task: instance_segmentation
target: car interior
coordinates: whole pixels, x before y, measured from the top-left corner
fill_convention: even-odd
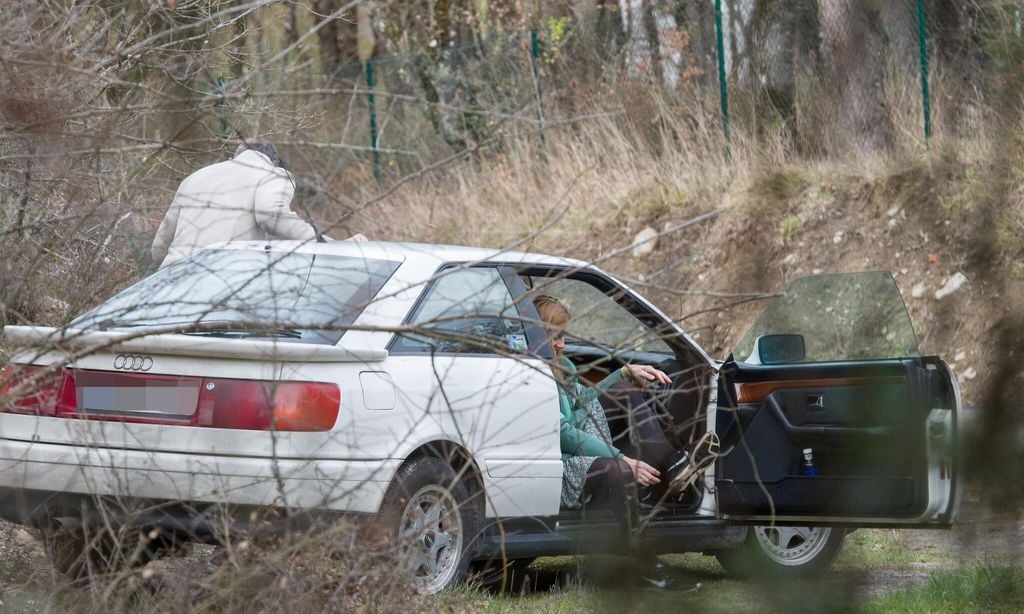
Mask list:
[[[770,366],[726,363],[723,376],[730,382],[731,400],[719,399],[720,405],[735,407],[734,411],[720,413],[717,427],[724,446],[742,446],[750,453],[721,456],[716,474],[719,505],[723,513],[748,516],[803,514],[874,518],[914,518],[923,513],[928,503],[929,457],[926,447],[943,437],[950,426],[937,419],[952,406],[952,393],[939,375],[935,358],[907,358],[857,363],[819,363]],[[757,458],[756,469],[749,458]]]
[[[719,456],[715,477],[720,512],[731,516],[762,517],[814,515],[840,521],[844,518],[914,519],[941,511],[928,506],[951,485],[955,394],[937,358],[920,356],[913,327],[893,276],[883,271],[827,274],[794,279],[765,309],[720,372],[719,411],[716,428],[723,444],[745,452]]]
[[[556,297],[569,308],[572,318],[566,332],[564,355],[577,366],[582,381],[593,385],[624,364],[647,364],[664,371],[672,380],[671,385],[651,384],[643,386],[641,398],[653,410],[668,441],[676,449],[685,449],[704,433],[706,426],[706,409],[710,395],[711,369],[705,360],[679,339],[677,334],[662,318],[624,292],[605,278],[587,271],[530,268],[519,271],[518,277],[529,297],[545,294]],[[672,516],[692,512],[700,505],[701,481],[678,497],[667,498],[658,488],[645,503],[648,508],[657,500],[657,514]],[[606,411],[637,397],[624,393],[631,383],[622,382],[601,396],[600,401]],[[628,427],[623,421],[611,420],[609,424],[614,444],[629,436]],[[519,302],[520,311],[529,319],[537,317],[528,301]],[[563,510],[560,516],[571,517],[600,510],[589,510],[585,504],[582,510]]]

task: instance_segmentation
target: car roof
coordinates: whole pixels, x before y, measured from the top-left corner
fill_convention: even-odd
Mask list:
[[[272,241],[238,241],[212,245],[209,249],[265,250],[269,246],[272,251],[284,251],[393,260],[403,260],[407,258],[432,259],[439,264],[447,262],[495,262],[561,266],[577,268],[591,267],[590,263],[575,259],[513,250],[451,245],[404,242],[332,240],[322,243],[306,241]]]

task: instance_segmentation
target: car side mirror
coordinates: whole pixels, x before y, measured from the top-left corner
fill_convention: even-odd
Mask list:
[[[756,344],[758,360],[760,364],[769,365],[802,362],[806,356],[804,336],[797,334],[771,334],[758,337]]]

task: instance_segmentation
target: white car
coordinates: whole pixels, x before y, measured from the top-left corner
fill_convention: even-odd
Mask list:
[[[540,293],[558,296],[573,312],[565,352],[591,381],[623,363],[654,364],[673,376],[673,385],[650,391],[669,439],[683,447],[708,430],[718,433],[723,453],[688,495],[646,510],[641,545],[655,552],[712,551],[732,572],[750,572],[754,563],[777,573],[819,572],[836,557],[846,532],[857,527],[949,527],[959,509],[958,458],[954,451],[960,404],[956,380],[941,359],[921,356],[896,284],[888,273],[835,274],[796,280],[770,305],[731,359],[714,361],[662,311],[614,278],[588,263],[543,255],[464,247],[374,242],[224,244],[157,271],[62,328],[7,326],[3,334],[19,346],[0,383],[0,516],[45,530],[57,566],[81,574],[81,532],[60,529],[100,522],[161,530],[173,539],[218,540],[227,515],[233,529],[244,529],[256,510],[288,511],[294,521],[354,514],[374,515],[411,543],[409,565],[424,591],[439,591],[464,577],[473,562],[608,550],[620,521],[602,510],[562,510],[558,394],[551,369],[552,354],[530,299]]]

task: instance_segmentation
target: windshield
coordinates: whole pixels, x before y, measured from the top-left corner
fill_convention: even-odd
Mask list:
[[[792,282],[767,307],[733,352],[735,360],[750,363],[760,363],[754,349],[756,340],[763,335],[785,334],[803,336],[805,356],[796,362],[825,362],[910,357],[919,357],[916,337],[907,311],[894,279],[888,272],[830,274],[801,278]]]
[[[339,328],[351,325],[398,267],[398,262],[361,258],[272,251],[208,250],[164,268],[123,291],[72,322],[72,327],[101,329],[146,326],[198,325],[197,334],[239,337],[281,337],[292,341],[328,344],[335,344],[345,332]]]

